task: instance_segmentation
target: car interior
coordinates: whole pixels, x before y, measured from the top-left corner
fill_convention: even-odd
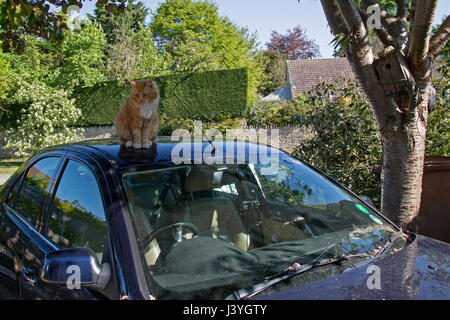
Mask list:
[[[273,204],[268,212],[283,209],[283,214],[293,214],[292,223],[284,223],[285,219],[276,220],[277,215],[264,215],[265,210],[261,210],[263,195],[256,179],[247,165],[234,165],[220,166],[198,165],[172,168],[168,169],[139,172],[124,176],[124,180],[139,239],[144,247],[145,259],[148,266],[154,266],[161,257],[170,250],[174,242],[179,242],[197,236],[223,240],[244,251],[278,242],[310,238],[313,235],[305,230],[304,220],[294,209]],[[198,229],[195,233],[187,227],[176,230],[177,223],[191,223]],[[154,238],[153,235],[157,230],[174,225],[165,232],[158,233]],[[173,238],[178,231],[178,240]]]

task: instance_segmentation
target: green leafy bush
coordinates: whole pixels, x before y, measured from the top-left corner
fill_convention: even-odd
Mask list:
[[[247,103],[247,69],[235,69],[190,73],[177,73],[154,78],[158,86],[161,95],[160,106],[160,113],[172,119],[194,119],[206,122],[218,120],[225,116],[237,117],[242,115]],[[131,86],[127,82],[124,86],[115,81],[111,81],[87,88],[75,88],[74,93],[76,104],[82,111],[82,116],[78,124],[82,126],[112,125],[119,109],[131,90]]]
[[[251,106],[246,109],[245,116],[249,125],[261,127],[274,125],[279,126],[292,125],[299,124],[303,115],[306,113],[309,108],[305,96],[301,95],[292,101],[260,101],[254,102]]]
[[[24,106],[21,110],[19,119],[17,121],[17,127],[13,129],[7,129],[5,132],[7,143],[5,148],[15,150],[15,155],[21,157],[26,156],[48,146],[72,141],[77,138],[77,134],[82,134],[78,130],[72,127],[80,116],[82,112],[74,105],[74,100],[69,98],[69,94],[65,91],[61,89],[53,89],[41,83],[31,83],[23,81],[12,99],[16,104]]]
[[[433,85],[436,90],[436,104],[435,109],[429,114],[427,126],[426,143],[426,155],[441,156],[450,156],[450,98],[449,94],[450,82],[447,78],[443,78],[439,79],[433,79]]]
[[[322,170],[342,183],[358,194],[370,197],[376,206],[380,205],[381,184],[375,180],[370,168],[382,158],[382,151],[379,132],[373,113],[364,93],[357,84],[348,82],[346,88],[340,88],[335,85],[320,84],[310,93],[306,103],[311,105],[310,112],[301,120],[301,125],[313,131],[314,137],[301,145],[294,150],[294,154]]]
[[[203,126],[206,130],[211,129],[215,129],[219,130],[222,134],[224,138],[226,133],[227,129],[231,129],[240,128],[242,124],[243,120],[243,118],[236,117],[230,116],[223,116],[216,120],[218,121],[214,121],[204,124],[203,125]]]
[[[85,23],[81,29],[77,31],[64,31],[65,38],[61,45],[60,52],[60,56],[64,62],[59,69],[60,74],[55,81],[56,85],[61,87],[68,88],[75,86],[82,86],[87,87],[107,80],[105,62],[106,57],[105,52],[107,48],[107,43],[102,28],[98,23]]]
[[[193,132],[194,128],[194,122],[193,120],[188,118],[172,117],[167,116],[167,114],[163,113],[161,114],[160,115],[160,121],[159,130],[158,134],[162,136],[169,136],[177,129],[185,129],[189,131],[189,132]]]
[[[0,52],[0,105],[0,109],[2,109],[2,105],[5,99],[6,99],[11,86],[11,74],[10,63],[7,55],[2,52]]]

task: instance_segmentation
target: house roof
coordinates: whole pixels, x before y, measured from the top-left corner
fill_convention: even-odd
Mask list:
[[[292,94],[293,97],[307,92],[312,89],[318,84],[322,82],[333,83],[341,81],[345,78],[351,80],[355,80],[356,78],[347,59],[345,58],[333,58],[329,59],[315,59],[293,60],[287,60],[287,80],[291,88]]]
[[[261,101],[275,101],[286,100],[290,100],[292,99],[292,95],[291,91],[289,87],[283,87],[277,91],[261,99]]]

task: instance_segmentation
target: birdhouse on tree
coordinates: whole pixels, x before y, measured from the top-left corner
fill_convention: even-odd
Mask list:
[[[401,97],[405,98],[410,96],[415,86],[415,81],[407,65],[405,57],[394,49],[390,49],[382,53],[374,62],[374,67],[375,67],[382,86],[387,96],[393,97],[396,100]]]

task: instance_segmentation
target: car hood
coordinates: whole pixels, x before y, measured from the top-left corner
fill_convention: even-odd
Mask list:
[[[256,296],[255,299],[288,300],[292,299],[303,300],[344,300],[384,299],[389,300],[422,299],[450,299],[450,244],[422,236],[417,235],[415,241],[408,246],[395,253],[387,255],[370,263],[343,273],[311,283],[263,296]]]

